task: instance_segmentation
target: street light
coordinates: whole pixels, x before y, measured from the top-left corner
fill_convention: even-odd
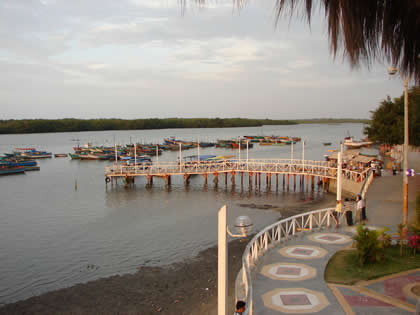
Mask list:
[[[229,229],[226,223],[226,217],[227,209],[226,205],[219,209],[218,216],[218,315],[227,315],[227,294],[228,264],[227,233],[232,237],[245,237],[250,234],[253,224],[251,220],[248,216],[240,216],[236,218],[235,223],[235,232],[239,232],[241,234],[232,234]]]
[[[410,75],[404,79],[400,71],[400,75],[404,82],[404,147],[403,152],[404,150],[403,163],[403,218],[402,223],[405,227],[407,225],[408,211],[408,178],[407,174],[408,166],[408,146],[409,142],[408,127],[408,83],[410,79]],[[394,75],[399,72],[399,69],[394,67],[389,67],[388,70],[389,75]]]

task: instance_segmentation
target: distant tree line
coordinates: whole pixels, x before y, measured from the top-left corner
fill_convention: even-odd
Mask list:
[[[252,127],[266,125],[292,125],[297,123],[289,120],[252,119],[236,118],[168,118],[164,119],[152,118],[150,119],[136,119],[132,120],[116,119],[60,119],[52,120],[42,119],[8,120],[0,120],[0,134],[35,133],[60,132],[91,131],[116,130],[132,130],[155,129],[182,128],[212,128],[235,127]]]
[[[379,107],[374,111],[371,112],[372,118],[364,130],[364,133],[372,140],[378,141],[382,143],[391,144],[402,144],[404,141],[404,94],[400,97],[392,100],[389,96],[381,102]],[[409,118],[409,144],[419,146],[420,144],[420,87],[414,87],[409,90],[408,96]]]
[[[95,131],[114,130],[138,130],[153,129],[186,128],[215,128],[238,127],[256,127],[266,125],[292,125],[306,123],[366,123],[368,120],[358,119],[336,119],[328,118],[297,120],[282,120],[260,119],[230,118],[169,118],[161,119],[157,118],[128,120],[122,119],[81,119],[67,118],[65,119],[35,119],[13,120],[0,120],[0,134],[36,133],[59,132]]]

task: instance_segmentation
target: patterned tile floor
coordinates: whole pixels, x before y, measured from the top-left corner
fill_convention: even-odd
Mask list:
[[[253,274],[254,312],[259,315],[284,314],[303,314],[312,313],[333,315],[338,314],[410,314],[414,312],[417,300],[415,296],[409,294],[411,286],[415,283],[420,283],[420,270],[416,270],[367,282],[357,286],[350,286],[328,285],[324,280],[324,273],[326,265],[333,254],[351,243],[351,235],[346,229],[334,230],[307,233],[291,239],[271,250],[261,258]]]

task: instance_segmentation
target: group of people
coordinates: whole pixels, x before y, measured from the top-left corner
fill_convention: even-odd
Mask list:
[[[355,223],[359,223],[360,224],[366,221],[367,220],[366,211],[366,205],[365,201],[360,194],[358,194],[356,200],[356,212]],[[352,212],[353,208],[353,202],[351,202],[346,197],[344,204],[344,211],[346,215],[347,224],[349,225],[353,225],[353,216]],[[341,211],[341,209],[337,210],[335,211]]]

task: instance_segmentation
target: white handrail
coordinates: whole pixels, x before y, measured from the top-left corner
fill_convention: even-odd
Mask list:
[[[344,214],[335,212],[335,208],[328,208],[304,213],[293,216],[279,221],[265,228],[253,237],[253,238],[248,244],[242,256],[242,281],[236,289],[237,298],[238,300],[238,292],[241,291],[245,292],[245,296],[239,298],[245,300],[248,307],[245,314],[249,315],[253,315],[252,285],[251,280],[251,268],[257,261],[260,256],[272,245],[298,233],[301,233],[306,230],[311,231],[316,228],[330,227],[331,223],[334,222],[338,224]]]
[[[337,225],[343,217],[344,212],[335,212],[335,208],[327,208],[325,209],[317,210],[296,215],[279,221],[265,228],[253,237],[246,247],[242,256],[242,281],[236,287],[236,299],[238,299],[238,292],[244,292],[244,296],[240,296],[239,299],[245,300],[248,306],[245,315],[253,315],[253,292],[251,278],[251,269],[255,264],[260,256],[268,249],[270,245],[286,240],[290,237],[302,232],[307,231],[312,232],[314,228],[320,229],[324,227],[330,227],[332,222]],[[373,180],[373,172],[371,171],[364,181],[361,193],[363,198]]]

